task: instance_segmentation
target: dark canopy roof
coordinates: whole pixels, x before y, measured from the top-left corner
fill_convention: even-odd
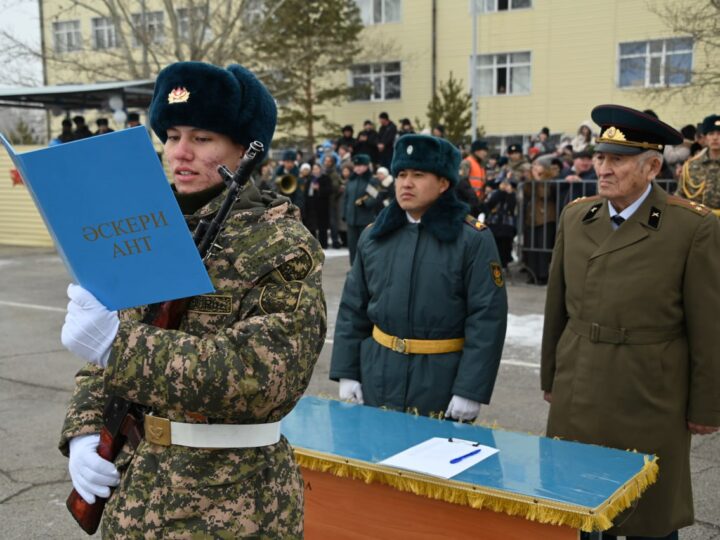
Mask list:
[[[148,108],[152,97],[155,80],[138,80],[132,81],[36,87],[0,88],[0,107],[9,107],[70,110],[85,109],[102,109],[108,107],[108,100],[113,96],[118,96],[122,98],[125,109],[132,108]]]

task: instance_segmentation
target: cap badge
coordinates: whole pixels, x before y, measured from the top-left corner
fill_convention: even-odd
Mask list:
[[[168,95],[168,104],[179,103],[183,103],[188,101],[190,96],[190,92],[184,87],[177,87],[171,91]]]
[[[626,142],[626,138],[624,133],[615,127],[611,126],[605,130],[601,136],[602,139],[607,139],[615,141],[619,141]]]
[[[406,151],[408,155],[410,155],[412,154],[414,150],[412,145],[409,145]]]

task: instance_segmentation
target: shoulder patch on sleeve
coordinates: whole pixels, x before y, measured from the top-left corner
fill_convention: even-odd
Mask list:
[[[699,215],[704,216],[711,212],[710,208],[700,203],[680,197],[672,195],[668,195],[667,201],[668,205],[682,207]]]
[[[497,287],[504,287],[504,276],[503,271],[501,265],[497,262],[490,262],[490,269],[493,281]]]
[[[277,269],[284,280],[288,282],[297,280],[300,281],[304,279],[313,269],[313,259],[309,252],[300,246],[300,254],[293,258],[282,263]]]
[[[485,225],[481,222],[471,215],[467,215],[465,218],[464,223],[469,226],[477,230],[482,230],[486,228],[486,225]]]
[[[259,303],[260,307],[265,314],[294,312],[297,308],[299,304],[303,289],[303,284],[298,281],[294,281],[283,284],[271,283],[263,287],[260,296]]]

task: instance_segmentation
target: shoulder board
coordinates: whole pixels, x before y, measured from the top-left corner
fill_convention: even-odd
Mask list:
[[[598,195],[594,195],[596,196],[583,196],[572,200],[567,206],[571,206],[581,202],[593,202],[602,200],[602,197]]]
[[[471,215],[467,215],[465,218],[464,223],[469,226],[477,230],[482,230],[488,227]]]
[[[672,195],[668,195],[667,201],[668,205],[677,206],[682,207],[695,213],[702,216],[706,215],[712,211],[709,207],[697,202]]]

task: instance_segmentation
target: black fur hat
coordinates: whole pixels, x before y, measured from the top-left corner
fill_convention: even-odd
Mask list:
[[[163,143],[167,140],[167,129],[176,126],[190,126],[223,134],[247,148],[254,139],[262,142],[267,153],[276,126],[277,112],[275,101],[264,85],[248,70],[236,63],[224,69],[207,63],[194,62],[177,62],[166,67],[158,74],[150,110],[150,123],[153,130]]]

